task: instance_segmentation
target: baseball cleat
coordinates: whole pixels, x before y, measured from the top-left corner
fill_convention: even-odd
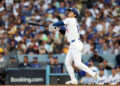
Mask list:
[[[78,82],[76,81],[68,81],[64,84],[69,85],[78,85]]]

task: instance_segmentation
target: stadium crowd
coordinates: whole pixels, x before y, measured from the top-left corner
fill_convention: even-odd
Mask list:
[[[93,54],[93,57],[89,60],[89,64],[86,65],[90,66],[90,65],[94,66],[93,69],[95,69],[100,72],[101,78],[103,74],[105,73],[107,77],[108,77],[104,70],[112,70],[112,74],[120,77],[120,24],[120,1],[118,0],[90,0],[94,2],[90,5],[89,0],[85,2],[87,4],[85,8],[82,5],[82,4],[81,0],[2,0],[0,3],[0,63],[2,62],[7,63],[5,57],[10,54],[21,54],[19,55],[26,54],[32,55],[35,54],[60,54],[64,53],[66,54],[69,48],[69,44],[64,37],[65,36],[61,34],[57,31],[50,31],[48,27],[45,27],[44,25],[48,25],[55,22],[62,20],[66,18],[66,9],[72,7],[81,10],[80,18],[79,16],[78,18],[80,26],[80,36],[83,43],[84,43],[84,47],[83,54]],[[107,61],[98,56],[100,54],[115,54],[116,56],[116,60],[117,64],[116,68],[112,68],[107,65]],[[10,61],[14,63],[8,66],[13,67],[41,67],[41,64],[33,65],[36,64],[37,58],[37,57],[34,58],[32,64],[27,64],[21,63],[19,64],[15,62],[15,58],[11,56]],[[85,84],[93,84],[93,80],[91,78],[87,73],[80,81],[80,83]],[[53,68],[54,66],[54,61],[56,66],[57,59],[56,61],[57,58],[51,58],[50,57],[48,65],[49,63]],[[28,22],[35,22],[44,26],[41,26],[33,26],[28,24]],[[28,63],[28,59],[27,55],[24,59],[25,63]],[[60,64],[62,69],[58,72],[64,72],[63,68],[63,64]],[[77,73],[78,73],[82,72],[75,67]],[[1,64],[3,68],[7,64]],[[113,85],[116,78],[113,81],[113,83],[109,80]],[[99,66],[104,66],[103,68],[99,68]],[[116,82],[120,82],[120,79],[116,81]],[[51,71],[55,73],[57,71]],[[82,11],[84,11],[83,15]],[[97,66],[96,68],[94,67]],[[110,78],[112,77],[111,75]],[[102,83],[102,78],[101,81]]]

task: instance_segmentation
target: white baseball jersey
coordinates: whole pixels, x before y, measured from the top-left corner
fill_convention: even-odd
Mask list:
[[[111,75],[108,77],[108,83],[111,83],[109,84],[114,85],[118,83],[119,81],[119,75],[117,73],[115,76]]]
[[[79,33],[79,25],[76,19],[77,18],[67,18],[64,20],[63,21],[66,26],[66,35],[69,42],[71,42],[73,40],[79,39],[80,38]]]
[[[107,83],[107,78],[104,74],[103,76],[98,76],[98,77],[95,83],[98,85],[105,85],[103,84]]]
[[[82,53],[81,53],[83,49],[84,45],[83,44],[79,39],[80,39],[79,32],[79,25],[76,19],[74,18],[67,18],[64,20],[63,21],[66,26],[66,33],[65,33],[67,37],[68,42],[70,42],[69,50],[66,57],[65,62],[66,67],[72,81],[77,81],[75,77],[74,70],[72,66],[72,64],[73,60],[77,68],[78,67],[80,69],[84,70],[85,71],[91,75],[91,76],[95,77],[96,73],[94,72],[90,69],[84,64],[82,63],[81,58]]]
[[[119,78],[118,82],[120,83],[120,72],[116,74],[119,76]]]

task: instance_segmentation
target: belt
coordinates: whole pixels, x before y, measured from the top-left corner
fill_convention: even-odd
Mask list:
[[[76,40],[72,40],[71,43],[76,41]],[[81,40],[79,39],[81,38],[77,39],[78,40]]]

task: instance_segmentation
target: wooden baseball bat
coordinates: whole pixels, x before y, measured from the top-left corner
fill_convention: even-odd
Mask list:
[[[29,25],[40,26],[48,27],[48,25],[42,25],[37,23],[29,22],[28,23]]]

